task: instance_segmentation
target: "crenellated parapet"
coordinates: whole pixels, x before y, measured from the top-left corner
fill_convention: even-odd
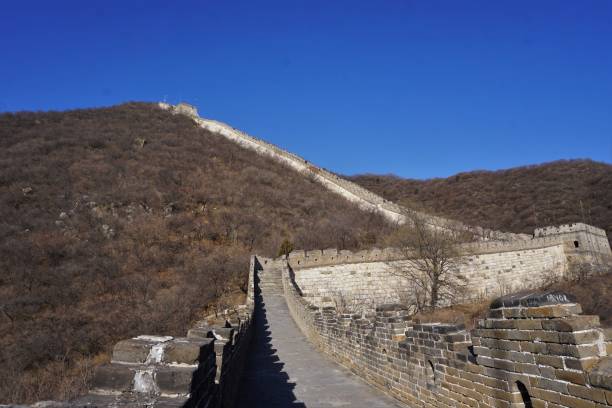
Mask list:
[[[484,241],[462,244],[458,249],[458,259],[455,263],[456,273],[464,278],[466,286],[456,301],[465,303],[475,299],[488,298],[522,290],[538,288],[551,280],[570,276],[580,270],[586,270],[592,273],[602,272],[612,264],[612,253],[604,231],[584,224],[573,224],[569,226],[547,228],[548,233],[528,240],[508,241]],[[410,295],[409,283],[402,276],[402,272],[412,267],[406,259],[419,257],[416,252],[395,248],[375,249],[356,251],[330,249],[305,251],[297,250],[278,260],[288,263],[294,271],[296,281],[309,301],[319,306],[341,302],[357,310],[371,309],[378,304],[405,301]]]
[[[317,307],[302,295],[291,268],[283,270],[283,284],[290,313],[305,335],[323,352],[371,384],[410,406],[452,407],[537,407],[600,408],[612,405],[612,340],[609,332],[600,327],[598,317],[581,315],[581,307],[569,295],[557,292],[532,292],[499,298],[492,303],[487,318],[479,322],[478,328],[468,332],[463,326],[432,323],[420,324],[412,321],[406,307],[397,304],[381,305],[368,315],[344,313],[333,306]]]
[[[500,253],[526,251],[564,245],[574,253],[579,254],[599,254],[607,260],[612,253],[605,231],[596,227],[580,223],[546,227],[536,229],[532,238],[513,241],[480,241],[461,244],[459,252],[471,256]],[[293,250],[286,258],[294,269],[299,269],[353,263],[376,262],[384,262],[404,259],[407,255],[407,251],[396,248],[377,248],[359,251],[341,250],[330,248],[322,250]]]
[[[549,226],[535,229],[534,234],[535,237],[541,237],[553,235],[558,235],[571,233],[584,232],[600,236],[606,239],[606,234],[604,230],[587,224],[581,223],[574,223],[570,224],[566,224],[557,226]]]

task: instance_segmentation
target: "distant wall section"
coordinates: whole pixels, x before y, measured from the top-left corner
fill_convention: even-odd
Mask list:
[[[459,266],[459,274],[465,277],[468,284],[462,302],[476,298],[497,296],[524,289],[539,287],[545,280],[562,276],[578,265],[610,265],[612,254],[605,232],[600,229],[583,224],[572,224],[555,227],[550,227],[537,230],[534,239],[509,242],[479,242],[462,245],[461,250],[465,255]],[[403,259],[405,253],[394,248],[387,248],[354,252],[331,249],[312,251],[294,251],[288,255],[287,261],[294,271],[297,284],[308,301],[319,306],[325,306],[342,304],[353,310],[373,310],[378,304],[393,303],[402,303],[410,293],[407,282],[397,271],[410,265]]]
[[[354,203],[364,210],[380,213],[391,222],[402,224],[406,223],[409,219],[410,210],[391,202],[356,184],[340,177],[307,161],[303,158],[264,141],[247,134],[221,122],[202,118],[198,114],[197,109],[189,104],[181,103],[175,106],[164,103],[158,103],[160,108],[191,117],[199,126],[212,132],[221,135],[243,147],[268,156],[281,163],[312,178],[333,192]],[[456,221],[430,215],[421,214],[433,226],[437,228],[461,228],[468,229],[483,240],[507,240],[528,239],[529,235],[508,233],[480,228],[466,226]]]

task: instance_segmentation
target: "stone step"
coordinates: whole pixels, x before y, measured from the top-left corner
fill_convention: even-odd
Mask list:
[[[269,276],[271,277],[264,277],[259,279],[259,282],[282,282],[282,281],[281,277],[275,277]]]
[[[257,286],[261,289],[269,288],[276,289],[278,289],[283,290],[283,285],[277,284],[261,284]]]

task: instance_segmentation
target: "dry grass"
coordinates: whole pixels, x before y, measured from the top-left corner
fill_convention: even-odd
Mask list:
[[[475,327],[477,320],[485,318],[488,311],[489,310],[490,300],[484,300],[479,302],[456,305],[451,307],[441,308],[428,312],[422,312],[415,315],[413,319],[415,322],[426,323],[430,323],[434,322],[445,323],[460,325],[464,325],[468,330]]]
[[[564,291],[575,296],[581,305],[583,310],[583,314],[592,315],[599,315],[602,327],[612,327],[612,271],[605,274],[594,276],[577,281],[563,281],[554,283],[547,288]]]

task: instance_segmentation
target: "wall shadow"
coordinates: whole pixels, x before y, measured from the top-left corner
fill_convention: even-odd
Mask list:
[[[290,383],[288,374],[283,371],[284,364],[279,359],[271,342],[271,333],[266,313],[266,307],[259,286],[259,278],[256,272],[255,277],[255,299],[254,324],[254,335],[248,352],[248,356],[235,407],[242,408],[277,407],[285,407],[302,408],[307,406],[303,403],[296,401],[296,397],[293,391],[295,384]],[[261,270],[261,266],[256,263],[256,271]]]

